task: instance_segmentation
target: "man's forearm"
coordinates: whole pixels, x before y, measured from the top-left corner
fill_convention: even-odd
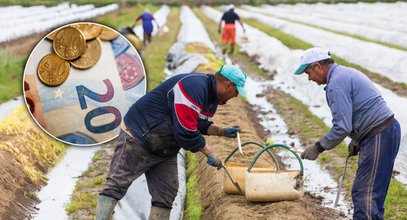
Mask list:
[[[219,126],[215,124],[211,124],[208,128],[207,132],[209,136],[210,135],[223,136],[224,134],[224,128]]]

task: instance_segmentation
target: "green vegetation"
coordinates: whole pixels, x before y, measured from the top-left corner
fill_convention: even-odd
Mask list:
[[[25,60],[22,58],[17,56],[6,50],[2,50],[0,53],[0,103],[5,102],[22,94],[22,76]]]
[[[86,208],[89,208],[89,210],[94,210],[96,207],[98,196],[98,194],[92,193],[74,193],[71,199],[71,202],[67,205],[66,210],[68,214],[72,213],[78,210]]]
[[[334,55],[332,55],[336,63],[357,69],[365,74],[375,82],[394,92],[399,95],[403,96],[407,96],[407,84],[403,83],[394,82],[388,78],[377,73],[372,72],[361,66],[347,61]],[[287,34],[277,29],[271,27],[265,24],[253,19],[246,19],[244,21],[254,27],[255,27],[269,35],[279,40],[290,49],[300,49],[305,50],[314,46],[301,40],[293,36]]]
[[[109,26],[117,30],[117,29],[129,26],[132,26],[136,17],[140,15],[144,10],[145,8],[149,8],[152,14],[153,13],[160,8],[159,7],[155,5],[148,4],[146,5],[140,5],[133,7],[124,8],[122,9],[120,14],[114,13],[109,14],[104,16],[100,19],[97,21],[103,24]],[[140,25],[142,21],[137,21],[139,22],[135,25]]]
[[[193,220],[200,220],[203,213],[203,208],[200,202],[201,195],[199,191],[198,182],[199,177],[198,172],[198,163],[196,157],[196,155],[188,151],[185,152],[187,161],[187,168],[186,172],[187,176],[186,195],[185,214],[184,219]]]

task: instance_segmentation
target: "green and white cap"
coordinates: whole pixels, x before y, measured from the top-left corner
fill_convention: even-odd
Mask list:
[[[296,70],[294,73],[298,75],[303,73],[308,66],[312,63],[331,58],[330,53],[330,51],[323,48],[317,47],[313,47],[315,48],[312,48],[305,50],[300,60],[300,65]]]
[[[244,87],[247,76],[238,66],[225,64],[220,68],[219,73],[226,77],[227,78],[235,84],[240,95],[244,97],[246,97],[246,92]]]

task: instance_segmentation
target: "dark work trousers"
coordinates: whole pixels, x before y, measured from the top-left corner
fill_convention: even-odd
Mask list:
[[[177,159],[177,155],[167,158],[162,158],[152,154],[147,151],[142,147],[130,136],[122,130],[117,140],[117,145],[111,162],[109,171],[104,188],[100,194],[112,197],[118,200],[122,199],[133,181],[144,173],[146,177],[149,191],[152,197],[152,205],[164,208],[171,208],[178,191],[178,180]]]
[[[391,179],[394,162],[399,149],[401,135],[400,132],[400,125],[396,119],[393,123],[380,133],[371,137],[367,138],[360,143],[360,151],[358,164],[358,168],[352,189],[352,196],[354,207],[353,219],[373,220],[380,219],[384,219],[384,203]]]

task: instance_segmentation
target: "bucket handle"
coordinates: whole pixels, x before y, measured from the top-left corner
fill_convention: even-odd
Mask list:
[[[245,142],[240,146],[242,147],[249,144],[253,144],[258,146],[263,149],[263,151],[264,153],[264,149],[267,147],[257,142],[251,141],[247,141],[249,142]],[[225,165],[238,150],[239,147],[236,147],[228,156],[224,161],[224,163]],[[272,157],[274,162],[276,165],[277,170],[279,170],[279,164],[276,158],[273,153],[269,150],[267,149],[268,154]]]
[[[301,159],[296,152],[292,151],[289,147],[283,144],[272,144],[268,146],[263,148],[260,152],[256,155],[251,163],[248,168],[247,170],[249,173],[256,162],[257,160],[263,152],[269,149],[275,148],[277,147],[281,147],[286,149],[292,153],[296,158],[298,161],[300,165],[301,171],[301,176],[303,176],[304,170],[303,164]]]

